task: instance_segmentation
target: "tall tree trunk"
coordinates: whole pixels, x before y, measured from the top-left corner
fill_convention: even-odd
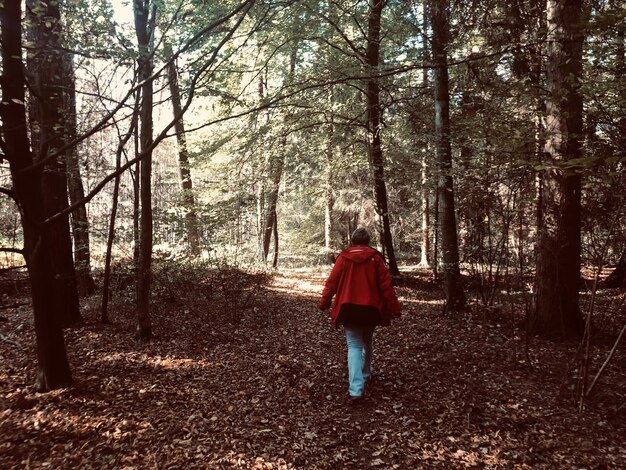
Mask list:
[[[267,195],[266,202],[266,212],[263,236],[263,259],[267,261],[268,257],[272,234],[277,226],[277,206],[280,183],[283,171],[285,159],[285,154],[287,143],[286,136],[281,138],[280,145],[280,149],[277,155],[270,156],[270,171],[271,177],[270,179],[271,189]]]
[[[109,221],[109,226],[105,257],[105,266],[104,270],[102,294],[101,315],[101,323],[110,323],[108,312],[108,304],[110,296],[110,281],[112,252],[115,235],[115,226],[118,207],[121,175],[119,174],[115,176],[112,200],[111,215]],[[121,133],[117,136],[120,138],[116,152],[116,172],[121,166],[121,160],[124,149],[130,139],[135,136],[138,124],[141,93],[137,91],[135,97],[135,103],[134,110],[130,126],[126,135],[122,137]]]
[[[192,256],[197,256],[200,252],[200,248],[198,226],[198,220],[195,209],[195,198],[193,194],[193,188],[185,130],[184,121],[182,115],[182,109],[177,67],[174,61],[170,61],[167,68],[168,74],[168,82],[171,95],[171,102],[175,116],[182,116],[175,122],[175,128],[179,150],[179,172],[185,212],[185,223],[190,252]],[[166,43],[165,52],[166,58],[172,55],[171,45]]]
[[[153,97],[153,83],[149,78],[152,73],[152,56],[151,37],[154,31],[156,8],[149,0],[133,0],[135,27],[139,48],[138,67],[139,81],[144,83],[141,88],[141,96],[139,150],[142,155],[139,174],[140,186],[140,202],[141,210],[140,217],[139,258],[137,288],[137,320],[136,337],[145,341],[152,337],[150,313],[150,297],[152,277],[152,261],[153,227],[151,181],[152,167],[152,153],[149,149],[153,140],[153,123],[152,119]]]
[[[275,214],[274,219],[274,252],[273,261],[272,265],[274,269],[276,269],[278,264],[279,242],[279,238],[277,224],[277,218]]]
[[[106,324],[110,323],[108,312],[108,305],[110,294],[111,261],[112,257],[112,250],[115,237],[115,223],[118,206],[120,181],[121,175],[116,175],[114,183],[114,187],[112,199],[111,214],[109,221],[109,226],[105,256],[105,264],[103,280],[102,299],[100,314],[100,321]],[[120,153],[118,153],[116,160],[116,171],[121,166]]]
[[[288,111],[284,117],[278,153],[270,155],[270,178],[271,188],[267,196],[266,205],[267,214],[265,220],[263,239],[263,259],[267,261],[272,232],[277,239],[278,235],[277,229],[278,225],[277,220],[277,206],[279,190],[283,172],[288,146],[287,137],[288,127],[291,117]],[[290,67],[285,82],[288,85],[292,83],[295,73],[298,45],[294,42],[290,55]],[[279,246],[276,242],[275,247]],[[277,253],[274,258],[277,259]]]
[[[583,132],[582,99],[579,89],[582,71],[583,25],[581,0],[548,0],[546,10],[548,27],[547,50],[547,86],[548,90],[546,128],[545,157],[551,169],[543,171],[541,189],[543,221],[538,236],[538,250],[535,292],[536,303],[530,325],[531,331],[546,337],[558,339],[578,339],[582,333],[584,325],[579,305],[580,262],[581,248],[581,174],[579,169],[566,167],[566,162],[582,157],[582,136]]]
[[[615,74],[616,82],[621,82],[622,80],[619,95],[622,108],[626,107],[626,86],[623,82],[623,78],[626,73],[626,26],[623,20],[618,27],[616,45],[616,59]],[[622,159],[626,159],[626,115],[622,111],[622,115],[618,120],[618,128],[620,139],[620,146],[618,150],[618,154]]]
[[[382,107],[380,103],[380,88],[378,74],[380,55],[380,33],[382,12],[387,0],[370,0],[370,6],[368,22],[366,60],[369,76],[366,87],[367,109],[367,122],[370,158],[373,170],[375,199],[377,213],[380,218],[382,227],[382,242],[387,258],[391,274],[399,274],[391,233],[387,193],[384,175],[384,161],[381,142],[382,118]]]
[[[34,162],[28,137],[25,106],[25,80],[22,59],[22,21],[21,2],[17,0],[8,0],[0,8],[0,20],[2,44],[2,79],[0,83],[3,98],[0,104],[0,115],[3,125],[4,156],[9,162],[16,201],[20,209],[24,240],[24,255],[30,279],[38,360],[38,389],[44,391],[69,385],[72,380],[61,324],[55,312],[54,275],[51,254],[56,248],[46,228],[40,224],[46,217],[41,181],[41,167],[31,168]]]
[[[452,156],[450,138],[449,98],[447,56],[448,18],[448,0],[433,0],[431,8],[433,36],[432,41],[432,49],[434,64],[435,126],[436,148],[438,167],[438,220],[441,243],[442,272],[444,277],[444,288],[446,296],[446,310],[457,311],[465,308],[465,297],[461,283],[457,227],[456,223],[453,180],[452,175]]]
[[[263,249],[265,213],[265,200],[266,192],[265,179],[260,177],[255,191],[256,203],[256,225],[258,245],[261,259],[264,256]],[[256,134],[264,125],[259,123],[262,117],[262,112],[257,112],[251,115],[253,119],[252,122],[253,129]],[[263,101],[265,93],[265,82],[261,73],[260,75],[258,85],[259,104]],[[263,137],[261,138],[258,146],[257,147],[259,155],[258,161],[261,162],[265,153]],[[262,174],[261,172],[257,171],[258,173]]]
[[[328,131],[326,147],[326,162],[324,179],[325,203],[325,221],[324,228],[325,250],[326,262],[331,265],[334,261],[334,244],[333,240],[334,226],[334,216],[333,212],[334,206],[333,177],[334,155],[334,116],[333,112],[334,92],[332,84],[329,89],[330,113],[328,127]]]
[[[31,86],[34,91],[30,96],[33,127],[30,132],[37,135],[38,148],[34,149],[35,159],[42,162],[43,168],[41,179],[45,215],[49,217],[68,207],[67,175],[66,160],[68,151],[59,151],[66,144],[65,125],[63,117],[64,103],[62,87],[66,85],[63,81],[64,73],[64,54],[60,47],[61,24],[58,3],[51,2],[45,3],[40,0],[27,0],[31,31],[35,46],[29,55],[28,68],[35,81]],[[81,320],[79,301],[73,255],[69,218],[66,214],[53,222],[46,229],[54,247],[50,255],[55,276],[54,280],[55,310],[63,326],[69,326]],[[49,154],[57,154],[50,159]]]
[[[430,253],[430,200],[429,188],[428,167],[429,146],[426,140],[421,157],[421,199],[422,219],[421,227],[422,231],[421,236],[421,257],[419,267],[423,269],[430,269],[429,255]],[[422,4],[423,9],[422,24],[423,40],[423,47],[422,60],[425,65],[429,58],[427,37],[429,26],[429,15],[427,1]],[[428,86],[428,70],[425,66],[422,72],[422,86],[425,90]]]
[[[421,198],[421,203],[422,215],[421,226],[422,230],[420,248],[421,246],[421,255],[419,267],[423,269],[431,269],[429,260],[430,246],[430,203],[428,169],[428,160],[427,153],[423,152],[421,159],[421,190],[420,194]]]
[[[336,240],[335,217],[334,208],[335,204],[334,179],[336,132],[335,118],[336,86],[332,83],[328,86],[327,104],[328,108],[327,121],[326,147],[325,156],[326,158],[324,170],[324,200],[325,204],[324,211],[324,236],[325,260],[327,264],[333,264],[335,261]],[[329,43],[333,43],[337,35],[334,25],[338,24],[338,8],[329,3],[329,22],[325,31],[326,37]],[[333,48],[329,48],[325,58],[326,69],[325,73],[331,83],[338,76],[335,69],[338,60],[337,53]]]
[[[138,277],[139,260],[140,252],[140,215],[141,211],[140,196],[140,162],[137,162],[129,171],[132,180],[133,190],[133,265],[135,268],[135,276]],[[134,151],[135,155],[139,155],[139,130],[135,128],[133,136]]]
[[[95,284],[91,274],[89,223],[85,204],[80,206],[71,213],[72,230],[74,241],[74,250],[75,266],[79,295],[88,296],[95,292]],[[77,134],[75,75],[72,56],[66,52],[63,56],[64,62],[64,79],[69,85],[65,94],[66,101],[65,112],[66,134],[68,142],[74,140]],[[81,176],[79,162],[79,154],[76,146],[67,149],[67,183],[69,196],[71,205],[85,198],[84,188]]]

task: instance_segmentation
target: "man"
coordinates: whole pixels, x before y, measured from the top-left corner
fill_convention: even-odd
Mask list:
[[[363,228],[357,228],[351,236],[351,246],[340,253],[325,284],[320,302],[320,309],[324,310],[330,307],[332,298],[336,295],[331,314],[333,325],[344,324],[348,349],[349,395],[351,403],[360,403],[363,397],[365,383],[372,377],[372,354],[373,332],[377,325],[389,326],[392,318],[400,316],[400,306],[391,283],[391,277],[381,253],[369,246],[370,234]]]

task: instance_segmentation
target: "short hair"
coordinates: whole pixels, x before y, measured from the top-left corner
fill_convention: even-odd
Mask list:
[[[369,244],[371,238],[369,232],[364,228],[360,227],[353,232],[351,236],[351,240],[352,244],[357,245],[364,245]]]

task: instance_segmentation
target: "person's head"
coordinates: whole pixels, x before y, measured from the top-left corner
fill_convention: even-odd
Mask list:
[[[371,238],[369,232],[364,228],[360,227],[353,232],[351,236],[351,245],[365,245],[369,244]]]

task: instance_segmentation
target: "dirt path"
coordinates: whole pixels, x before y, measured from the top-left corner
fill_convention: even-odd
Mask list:
[[[510,323],[469,315],[460,318],[442,317],[438,291],[420,289],[419,283],[399,289],[405,315],[394,327],[378,330],[375,340],[375,380],[362,407],[348,406],[344,338],[341,330],[331,329],[327,314],[316,309],[322,278],[311,273],[276,277],[268,292],[245,314],[239,324],[211,324],[219,314],[194,309],[189,303],[156,303],[154,321],[157,338],[147,345],[132,341],[130,309],[120,298],[112,318],[115,326],[100,327],[93,312],[87,312],[87,324],[68,332],[67,339],[76,382],[74,388],[43,394],[32,393],[34,358],[30,314],[26,308],[11,313],[0,330],[18,346],[0,341],[0,468],[191,468],[410,469],[422,467],[463,468],[468,466],[517,468],[626,468],[626,412],[623,401],[626,390],[626,365],[621,351],[591,406],[583,416],[576,415],[570,393],[562,388],[566,362],[574,355],[575,346],[534,341],[531,349],[532,367],[524,362],[523,343]],[[598,359],[604,356],[606,347],[597,348]]]

